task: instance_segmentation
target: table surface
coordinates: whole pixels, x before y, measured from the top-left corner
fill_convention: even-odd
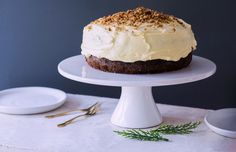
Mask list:
[[[133,152],[131,151],[140,152],[152,152],[156,151],[163,152],[200,152],[236,152],[236,140],[234,139],[224,137],[214,133],[208,129],[204,122],[191,134],[187,135],[170,135],[166,136],[172,141],[168,142],[151,142],[132,140],[121,137],[114,133],[112,129],[120,129],[110,124],[110,117],[117,103],[118,99],[107,98],[77,95],[68,94],[68,99],[64,106],[52,112],[35,115],[12,115],[0,114],[0,151],[3,152],[78,152],[103,152],[107,151],[112,152]],[[164,123],[169,123],[173,124],[199,120],[203,120],[204,117],[208,110],[203,109],[175,106],[159,104],[159,108],[164,118]],[[81,120],[64,128],[58,128],[56,125],[73,116],[69,116],[52,119],[48,119],[44,118],[45,115],[57,113],[58,112],[70,110],[78,107],[81,108],[89,105],[97,101],[102,103],[101,108],[101,112],[94,116],[84,120]]]

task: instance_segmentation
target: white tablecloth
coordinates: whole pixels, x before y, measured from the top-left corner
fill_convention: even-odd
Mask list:
[[[55,125],[73,116],[62,117],[54,119],[48,119],[44,118],[45,114],[18,116],[20,115],[12,115],[0,114],[0,152],[236,152],[236,140],[217,135],[208,129],[204,122],[191,134],[187,135],[170,135],[166,136],[172,141],[168,142],[147,142],[127,139],[119,136],[113,132],[114,127],[110,123],[110,117],[117,103],[117,99],[106,98],[78,95],[73,95],[69,94],[67,103],[63,106],[55,111],[46,114],[53,114],[60,111],[64,111],[76,108],[77,107],[85,107],[94,102],[98,101],[102,103],[101,112],[95,116],[77,122],[64,128],[59,128]],[[204,115],[209,111],[203,109],[174,106],[159,104],[159,108],[164,118],[164,123],[172,123],[170,124],[181,123],[190,121],[203,120]]]

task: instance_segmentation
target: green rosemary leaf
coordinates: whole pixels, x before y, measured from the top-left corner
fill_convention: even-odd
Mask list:
[[[144,131],[139,129],[131,129],[131,130],[115,131],[113,132],[115,132],[122,136],[127,138],[139,140],[146,141],[168,141],[168,139],[161,136],[162,135],[155,133],[157,134],[152,134],[152,133],[148,131]]]
[[[187,134],[192,133],[192,129],[193,129],[197,128],[200,124],[202,122],[198,121],[196,122],[191,122],[183,124],[175,125],[162,125],[156,129],[152,130],[152,132],[157,132],[163,134]]]

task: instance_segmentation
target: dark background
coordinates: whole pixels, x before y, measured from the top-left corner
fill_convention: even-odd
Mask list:
[[[233,1],[228,1],[182,0],[175,1],[171,0],[154,0],[132,1],[121,0],[103,1],[55,0],[0,0],[0,90],[14,87],[29,86],[45,86],[58,88],[70,93],[86,94],[90,95],[114,97],[118,98],[120,94],[120,88],[114,87],[106,87],[80,83],[69,80],[60,76],[57,72],[57,64],[62,60],[68,57],[80,54],[80,47],[83,27],[91,21],[100,17],[119,11],[130,9],[139,6],[144,6],[171,14],[183,19],[192,25],[198,44],[195,54],[213,60],[217,65],[217,71],[215,75],[207,79],[192,83],[179,85],[154,88],[153,90],[156,101],[162,103],[215,109],[227,107],[236,107],[236,80],[236,67],[235,69],[236,59],[236,10]]]

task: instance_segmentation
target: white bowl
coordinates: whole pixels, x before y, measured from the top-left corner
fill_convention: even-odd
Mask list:
[[[204,120],[205,120],[206,125],[212,130],[217,133],[224,136],[232,138],[236,138],[236,108],[225,108],[227,109],[222,109],[210,112],[206,115]]]

